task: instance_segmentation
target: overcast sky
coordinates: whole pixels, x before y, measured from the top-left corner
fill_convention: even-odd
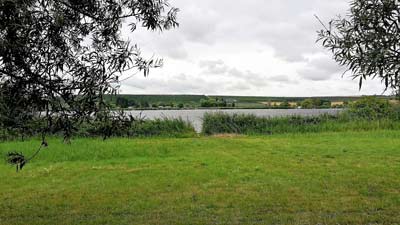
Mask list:
[[[137,43],[145,56],[154,56],[164,59],[165,64],[163,68],[152,70],[149,77],[145,78],[141,75],[137,75],[122,83],[122,94],[192,94],[225,95],[280,96],[309,96],[383,94],[383,85],[378,81],[372,81],[366,82],[362,90],[358,91],[358,82],[351,79],[350,75],[342,76],[344,69],[339,67],[332,59],[330,54],[315,42],[317,36],[316,31],[322,27],[315,18],[314,14],[318,15],[322,20],[326,21],[338,14],[346,14],[348,7],[348,0],[200,0],[170,0],[170,4],[181,9],[178,17],[180,28],[162,33],[141,31],[130,34],[129,39]]]

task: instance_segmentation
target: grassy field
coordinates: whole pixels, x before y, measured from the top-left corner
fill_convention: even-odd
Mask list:
[[[141,224],[333,224],[400,224],[400,131],[373,131],[369,132],[353,132],[279,135],[260,137],[228,136],[173,139],[169,138],[133,139],[112,139],[103,142],[97,139],[75,139],[71,145],[62,144],[59,139],[50,139],[50,147],[44,151],[20,173],[4,163],[0,163],[0,224]],[[3,156],[8,150],[19,150],[29,154],[28,149],[36,148],[40,142],[33,140],[26,142],[9,142],[0,144],[0,152]]]

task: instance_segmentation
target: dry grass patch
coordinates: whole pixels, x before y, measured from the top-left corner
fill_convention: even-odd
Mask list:
[[[237,134],[226,133],[222,134],[216,134],[211,136],[211,137],[218,138],[234,138],[241,137],[245,137],[245,135]]]

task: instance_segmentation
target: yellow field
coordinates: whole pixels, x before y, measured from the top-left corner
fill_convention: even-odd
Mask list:
[[[334,101],[336,102],[332,102],[331,105],[332,106],[340,106],[344,105],[344,102],[342,101]]]

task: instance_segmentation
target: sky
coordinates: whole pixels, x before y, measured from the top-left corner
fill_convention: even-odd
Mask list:
[[[130,41],[137,43],[145,57],[163,58],[165,66],[150,71],[150,76],[145,78],[142,74],[137,74],[122,83],[121,94],[194,94],[217,95],[262,96],[337,96],[382,94],[385,86],[378,80],[364,82],[363,88],[359,90],[358,81],[352,80],[351,74],[342,75],[346,68],[338,66],[328,51],[322,48],[320,43],[316,43],[317,32],[322,26],[313,15],[318,15],[322,20],[327,22],[338,14],[346,15],[349,8],[349,0],[186,0],[169,0],[170,4],[180,9],[178,16],[179,28],[163,32],[152,32],[140,29],[132,33],[125,31],[124,33]]]

